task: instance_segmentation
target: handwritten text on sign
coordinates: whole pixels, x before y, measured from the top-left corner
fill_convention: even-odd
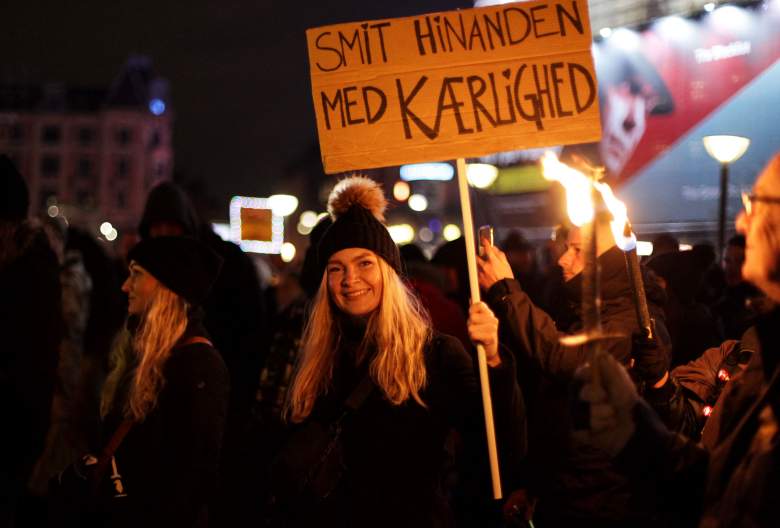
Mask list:
[[[324,166],[327,173],[416,162],[478,156],[504,150],[593,141],[600,139],[597,87],[590,49],[591,35],[586,0],[564,0],[528,2],[394,19],[334,25],[307,30],[314,103]]]

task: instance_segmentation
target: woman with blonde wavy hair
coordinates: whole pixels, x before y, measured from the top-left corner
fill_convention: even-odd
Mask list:
[[[486,459],[483,418],[474,361],[456,338],[433,332],[428,314],[403,280],[400,254],[383,223],[386,202],[380,187],[367,177],[355,176],[340,181],[331,194],[328,206],[333,222],[316,246],[322,277],[303,336],[301,356],[289,391],[285,410],[287,420],[294,425],[290,443],[297,446],[296,435],[314,442],[309,425],[317,423],[327,430],[337,423],[341,431],[337,440],[342,457],[336,481],[305,496],[315,498],[305,503],[293,497],[283,524],[329,526],[440,526],[452,517],[440,482],[446,434],[453,426],[462,433],[466,458]],[[515,379],[512,355],[498,348],[497,320],[483,302],[471,307],[468,328],[471,339],[485,345],[494,395],[497,432],[508,477],[525,448],[523,403]],[[332,448],[325,453],[313,453],[314,465],[321,463],[323,457],[332,458]],[[284,461],[277,465],[276,475],[286,478]],[[320,476],[305,475],[303,489]],[[489,481],[484,481],[483,497],[490,496]]]
[[[128,324],[113,353],[113,367],[104,388],[101,410],[106,435],[99,456],[86,459],[96,493],[96,507],[90,518],[100,526],[192,526],[202,519],[207,501],[216,484],[216,472],[227,406],[229,383],[226,367],[220,355],[210,342],[201,323],[200,308],[220,269],[222,259],[198,241],[183,237],[158,237],[140,242],[128,254],[130,275],[121,288],[128,296]]]

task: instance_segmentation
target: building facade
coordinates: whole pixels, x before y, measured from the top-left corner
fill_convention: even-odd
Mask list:
[[[55,84],[37,85],[0,85],[0,152],[11,158],[27,181],[30,192],[30,215],[63,214],[69,222],[93,231],[105,220],[121,231],[134,229],[141,215],[148,190],[159,182],[171,179],[174,159],[172,145],[172,114],[166,80],[151,76],[151,63],[147,57],[132,57],[109,88],[84,88]]]

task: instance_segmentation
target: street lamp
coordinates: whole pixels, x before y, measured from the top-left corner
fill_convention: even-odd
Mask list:
[[[751,140],[745,137],[729,135],[714,135],[703,137],[703,143],[707,153],[721,164],[719,204],[718,231],[718,253],[722,256],[725,240],[725,228],[726,206],[728,194],[728,172],[729,164],[739,159],[745,152],[749,146]]]

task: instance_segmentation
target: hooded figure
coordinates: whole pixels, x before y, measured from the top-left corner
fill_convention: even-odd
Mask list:
[[[17,500],[23,491],[35,461],[42,450],[49,421],[62,328],[61,293],[58,261],[42,229],[26,220],[29,201],[26,183],[8,157],[0,154],[0,332],[3,342],[0,352],[0,407],[5,425],[0,447],[0,526],[12,525]]]

